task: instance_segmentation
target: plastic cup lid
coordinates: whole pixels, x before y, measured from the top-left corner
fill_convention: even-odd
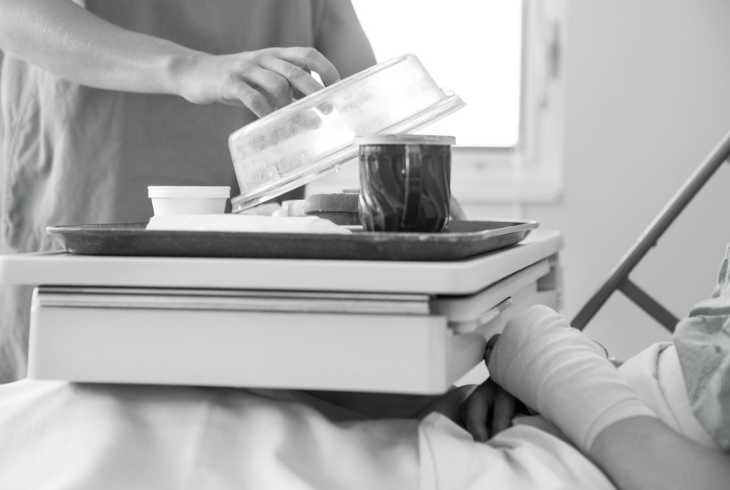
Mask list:
[[[355,139],[355,143],[359,145],[450,145],[454,145],[456,141],[454,136],[436,135],[398,134],[379,134],[375,135],[360,136]]]
[[[148,186],[148,198],[196,198],[200,199],[211,198],[229,198],[231,190],[230,186]]]

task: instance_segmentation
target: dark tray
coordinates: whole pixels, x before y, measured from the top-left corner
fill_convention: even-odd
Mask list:
[[[146,230],[144,223],[64,226],[47,227],[47,231],[58,238],[62,247],[70,253],[92,255],[215,257],[288,258],[363,260],[435,261],[458,260],[517,244],[539,225],[534,222],[483,221],[456,221],[449,224],[447,231],[440,233],[391,233],[355,231],[351,234],[269,233],[178,231]]]

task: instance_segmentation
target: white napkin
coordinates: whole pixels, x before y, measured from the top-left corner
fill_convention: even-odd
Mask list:
[[[312,216],[306,217],[282,217],[229,214],[209,215],[187,215],[155,216],[151,218],[147,226],[147,230],[196,231],[241,232],[288,233],[301,233],[346,234],[351,232],[345,228],[337,225],[328,220]]]

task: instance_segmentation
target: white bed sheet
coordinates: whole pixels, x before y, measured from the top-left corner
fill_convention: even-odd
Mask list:
[[[601,472],[568,443],[535,427],[516,425],[484,443],[473,442],[469,434],[444,416],[433,413],[421,421],[397,419],[355,422],[333,407],[302,394],[287,392],[251,392],[246,390],[148,386],[85,385],[62,382],[24,380],[0,386],[0,488],[6,490],[41,488],[49,490],[115,488],[193,489],[264,488],[310,489],[317,488],[437,489],[614,488]],[[624,365],[621,370],[640,395],[672,428],[702,443],[712,445],[711,439],[692,415],[672,348],[654,346]]]
[[[600,472],[563,441],[531,427],[515,427],[492,439],[489,444],[474,443],[466,432],[441,415],[432,414],[424,420],[334,421],[341,418],[335,412],[325,416],[326,409],[313,407],[290,393],[256,393],[232,389],[207,389],[143,386],[80,385],[62,382],[25,380],[0,387],[0,486],[3,490],[130,488],[181,489],[276,488],[299,489],[322,488],[359,488],[378,489],[525,488],[526,482],[550,482],[562,488],[602,488]]]

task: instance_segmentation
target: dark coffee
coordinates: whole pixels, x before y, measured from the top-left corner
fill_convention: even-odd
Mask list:
[[[404,135],[385,135],[359,139],[359,165],[360,185],[359,208],[360,220],[365,230],[376,231],[437,232],[445,230],[449,219],[451,152],[452,137]]]

